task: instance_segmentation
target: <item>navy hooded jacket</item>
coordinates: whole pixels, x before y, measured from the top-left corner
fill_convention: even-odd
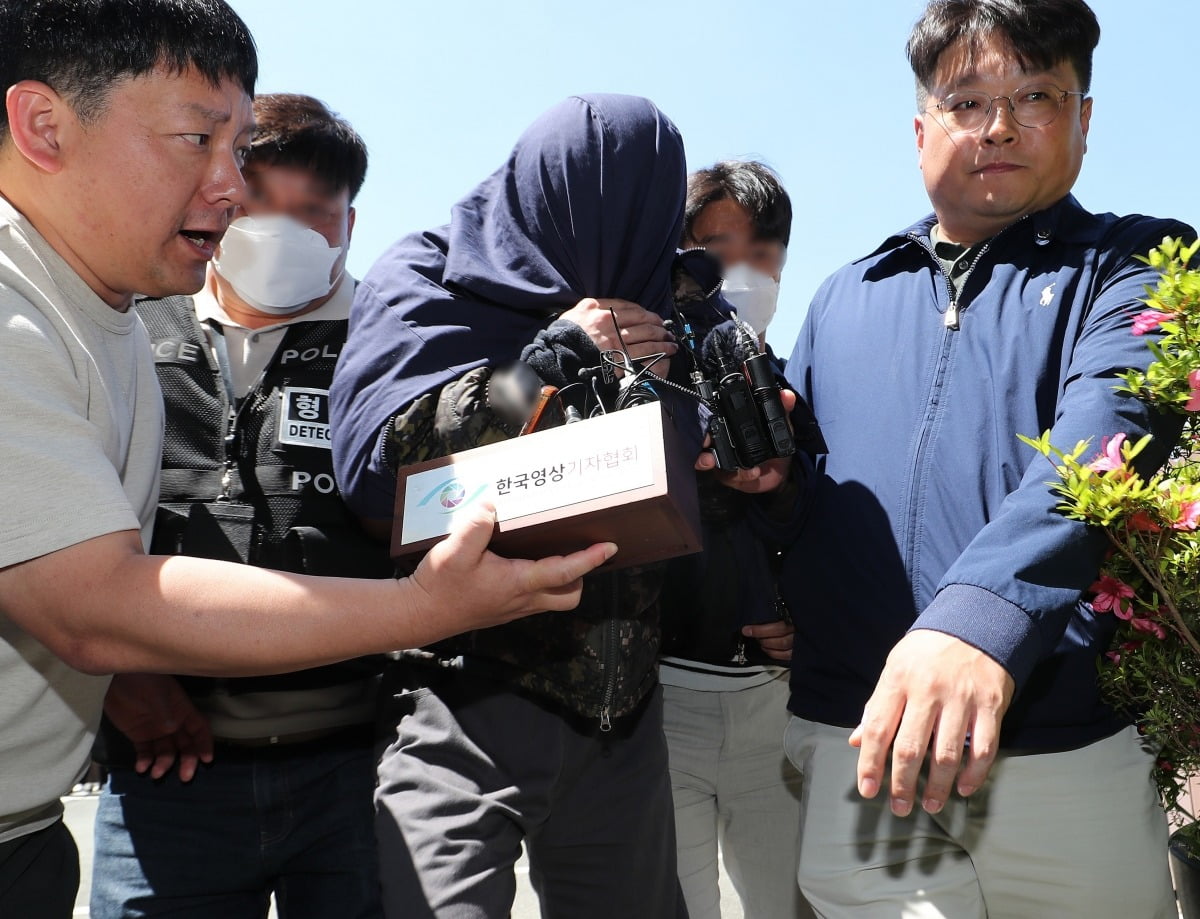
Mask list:
[[[564,388],[581,367],[598,365],[601,353],[578,325],[554,318],[586,297],[627,299],[667,317],[673,305],[672,268],[682,221],[686,173],[682,142],[673,124],[648,100],[626,96],[574,96],[545,113],[522,135],[506,164],[453,207],[449,226],[404,237],[381,257],[358,287],[351,315],[351,330],[331,387],[334,468],[347,503],[363,517],[386,520],[393,515],[394,475],[389,462],[410,463],[421,449],[434,456],[479,443],[476,420],[496,417],[488,399],[461,397],[491,371],[519,360],[545,381]],[[573,612],[541,614],[459,636],[430,651],[587,718],[598,717],[602,727],[635,710],[655,684],[661,566],[587,574],[579,606]],[[434,420],[427,395],[440,393],[454,407]],[[403,422],[388,422],[403,411]]]
[[[789,379],[817,415],[830,450],[818,467],[804,529],[784,557],[782,590],[797,623],[790,709],[806,719],[847,727],[857,725],[891,648],[912,627],[947,632],[986,652],[1012,673],[1018,692],[1003,723],[1001,742],[1006,748],[1051,749],[1080,745],[1110,734],[1122,724],[1098,696],[1095,662],[1113,633],[1113,624],[1078,600],[1095,577],[1106,545],[1101,534],[1059,514],[1049,482],[1056,477],[1052,464],[1016,438],[1050,430],[1053,444],[1065,450],[1090,437],[1098,453],[1102,437],[1125,431],[1132,442],[1150,431],[1157,439],[1138,461],[1143,468],[1160,464],[1179,431],[1178,421],[1153,414],[1138,399],[1116,392],[1116,373],[1151,361],[1146,341],[1132,334],[1132,319],[1156,273],[1136,260],[1169,235],[1195,236],[1184,224],[1138,216],[1091,215],[1070,196],[1044,211],[1025,217],[993,238],[969,274],[958,299],[959,328],[946,327],[950,285],[928,244],[932,215],[835,274],[819,289],[787,368]]]
[[[506,163],[454,206],[449,225],[404,237],[384,253],[358,286],[352,311],[350,336],[339,362],[330,395],[334,464],[348,506],[365,518],[386,519],[392,517],[395,479],[382,460],[380,437],[386,420],[421,396],[479,366],[499,367],[516,360],[538,332],[585,297],[626,299],[668,318],[672,304],[671,269],[682,224],[686,171],[683,143],[674,125],[650,101],[637,97],[601,94],[571,97],[543,114],[522,134]]]

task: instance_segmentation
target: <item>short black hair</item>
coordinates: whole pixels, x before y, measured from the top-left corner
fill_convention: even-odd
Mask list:
[[[92,121],[103,112],[113,85],[121,79],[142,76],[160,66],[175,75],[191,68],[215,85],[227,79],[238,83],[252,97],[258,73],[257,50],[247,26],[223,0],[0,0],[0,91],[26,79],[44,82],[66,99],[82,122]],[[7,111],[0,105],[0,140],[8,132]]]
[[[364,181],[368,163],[367,149],[363,140],[349,123],[316,98],[300,94],[277,93],[261,95],[253,102],[256,130],[246,162],[247,167],[291,166],[305,169],[327,184],[330,191],[336,193],[347,188],[351,202],[356,197]]]
[[[989,36],[998,35],[1006,41],[1024,70],[1048,70],[1065,61],[1072,65],[1080,81],[1080,91],[1089,92],[1092,74],[1092,56],[1100,38],[1100,26],[1093,11],[1084,0],[932,0],[914,27],[906,47],[906,52],[916,80],[919,108],[923,108],[942,54],[951,46],[962,41],[970,60]]]
[[[731,160],[719,162],[710,167],[694,172],[688,176],[682,240],[691,240],[694,220],[706,206],[716,201],[730,199],[745,209],[749,215],[757,239],[780,242],[786,247],[789,241],[792,218],[791,201],[778,176],[771,168],[760,162]]]

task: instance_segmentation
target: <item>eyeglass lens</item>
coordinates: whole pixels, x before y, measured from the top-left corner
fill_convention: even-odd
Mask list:
[[[951,132],[969,132],[979,129],[990,117],[993,105],[1002,100],[1008,104],[1011,115],[1016,122],[1025,127],[1039,127],[1050,123],[1056,118],[1068,93],[1051,84],[1033,84],[1018,89],[1009,96],[992,97],[982,92],[969,91],[952,93],[937,105],[946,126]]]

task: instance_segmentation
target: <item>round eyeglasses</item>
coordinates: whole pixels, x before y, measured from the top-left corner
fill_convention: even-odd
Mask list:
[[[924,112],[932,113],[936,110],[945,128],[952,133],[970,133],[978,130],[990,120],[993,106],[998,100],[1004,100],[1014,121],[1021,126],[1033,128],[1048,125],[1058,117],[1067,96],[1086,97],[1084,92],[1065,91],[1051,83],[1039,83],[1022,87],[1008,95],[992,96],[982,92],[966,91],[953,93]]]

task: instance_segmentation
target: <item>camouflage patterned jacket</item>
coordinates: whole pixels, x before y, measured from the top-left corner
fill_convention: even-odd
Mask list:
[[[580,605],[571,612],[549,612],[452,638],[430,649],[439,658],[463,656],[467,663],[579,715],[599,719],[602,730],[609,729],[612,720],[632,712],[656,683],[659,642],[659,593],[663,575],[662,564],[587,575]],[[491,368],[481,367],[419,399],[389,421],[383,439],[384,456],[391,469],[516,436],[517,421],[498,402]]]

